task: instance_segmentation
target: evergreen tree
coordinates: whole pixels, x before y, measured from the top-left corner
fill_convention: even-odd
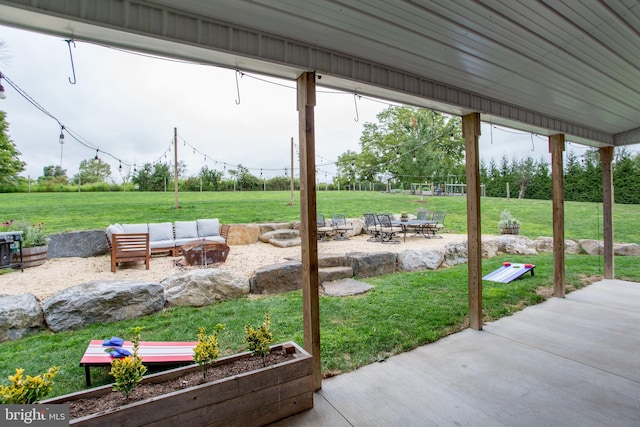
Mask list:
[[[8,131],[8,125],[5,112],[0,111],[0,184],[15,184],[18,178],[18,174],[23,171],[25,167],[25,163],[19,159],[20,153],[17,149],[13,141],[9,138]]]

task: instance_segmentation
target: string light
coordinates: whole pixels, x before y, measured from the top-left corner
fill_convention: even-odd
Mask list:
[[[60,127],[59,144],[63,145],[65,141],[64,140],[64,127],[62,124]]]
[[[94,160],[99,160],[99,156],[98,155],[99,151],[100,150],[96,149],[96,152]]]
[[[3,76],[1,72],[0,74],[0,99],[6,99],[5,90],[1,83],[1,80]]]

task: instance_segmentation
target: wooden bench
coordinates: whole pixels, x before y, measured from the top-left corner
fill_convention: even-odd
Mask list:
[[[112,234],[111,249],[111,272],[116,273],[116,266],[121,262],[144,261],[147,271],[150,265],[149,233],[126,233],[118,234]]]
[[[193,350],[198,342],[177,342],[141,341],[139,344],[138,355],[142,358],[142,363],[146,366],[176,366],[187,365],[195,363],[193,359]],[[92,340],[89,344],[80,362],[80,366],[85,367],[86,385],[91,387],[90,367],[97,366],[110,366],[113,359],[105,350],[112,347],[102,345],[103,340]],[[133,353],[133,342],[125,341],[122,347]]]

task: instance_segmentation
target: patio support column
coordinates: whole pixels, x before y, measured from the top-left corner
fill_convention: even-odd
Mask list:
[[[482,306],[482,256],[480,198],[479,140],[480,133],[480,113],[473,113],[462,117],[462,131],[465,143],[467,190],[467,219],[468,249],[468,287],[469,317],[470,327],[477,330],[481,330],[483,325]]]
[[[553,239],[554,287],[553,297],[565,298],[565,279],[564,222],[564,193],[563,170],[563,153],[565,149],[565,138],[563,134],[549,135],[549,150],[551,154],[552,174],[552,205]]]
[[[301,238],[303,312],[304,328],[304,349],[313,356],[313,386],[316,391],[320,389],[322,385],[320,350],[319,284],[318,279],[318,260],[317,237],[316,206],[315,127],[314,116],[314,110],[316,102],[315,72],[305,72],[297,78],[297,106],[299,118],[300,170]]]
[[[614,195],[612,165],[614,151],[614,147],[601,147],[599,151],[602,168],[603,207],[603,234],[604,246],[603,250],[604,260],[604,279],[615,279],[613,244],[614,240],[613,207],[614,209]]]

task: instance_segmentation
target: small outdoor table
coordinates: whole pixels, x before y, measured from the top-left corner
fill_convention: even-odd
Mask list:
[[[188,242],[183,245],[181,249],[187,263],[192,266],[197,265],[202,266],[206,266],[218,263],[225,262],[230,250],[229,246],[223,243],[200,239]]]
[[[408,228],[410,227],[419,229],[420,230],[416,233],[421,235],[426,238],[428,237],[424,234],[424,229],[431,225],[435,225],[437,222],[433,220],[424,220],[412,219],[414,220],[400,221],[392,221],[392,226],[399,226],[402,228],[403,236],[403,241],[407,242],[406,241],[406,236]]]
[[[138,355],[142,358],[142,363],[146,366],[179,366],[193,364],[193,350],[198,342],[177,342],[139,341]],[[80,366],[84,366],[87,386],[91,386],[90,367],[95,366],[110,366],[114,358],[109,355],[105,350],[114,346],[103,346],[103,340],[91,340],[80,362]],[[122,348],[126,349],[133,353],[133,343],[129,341],[125,341]]]

